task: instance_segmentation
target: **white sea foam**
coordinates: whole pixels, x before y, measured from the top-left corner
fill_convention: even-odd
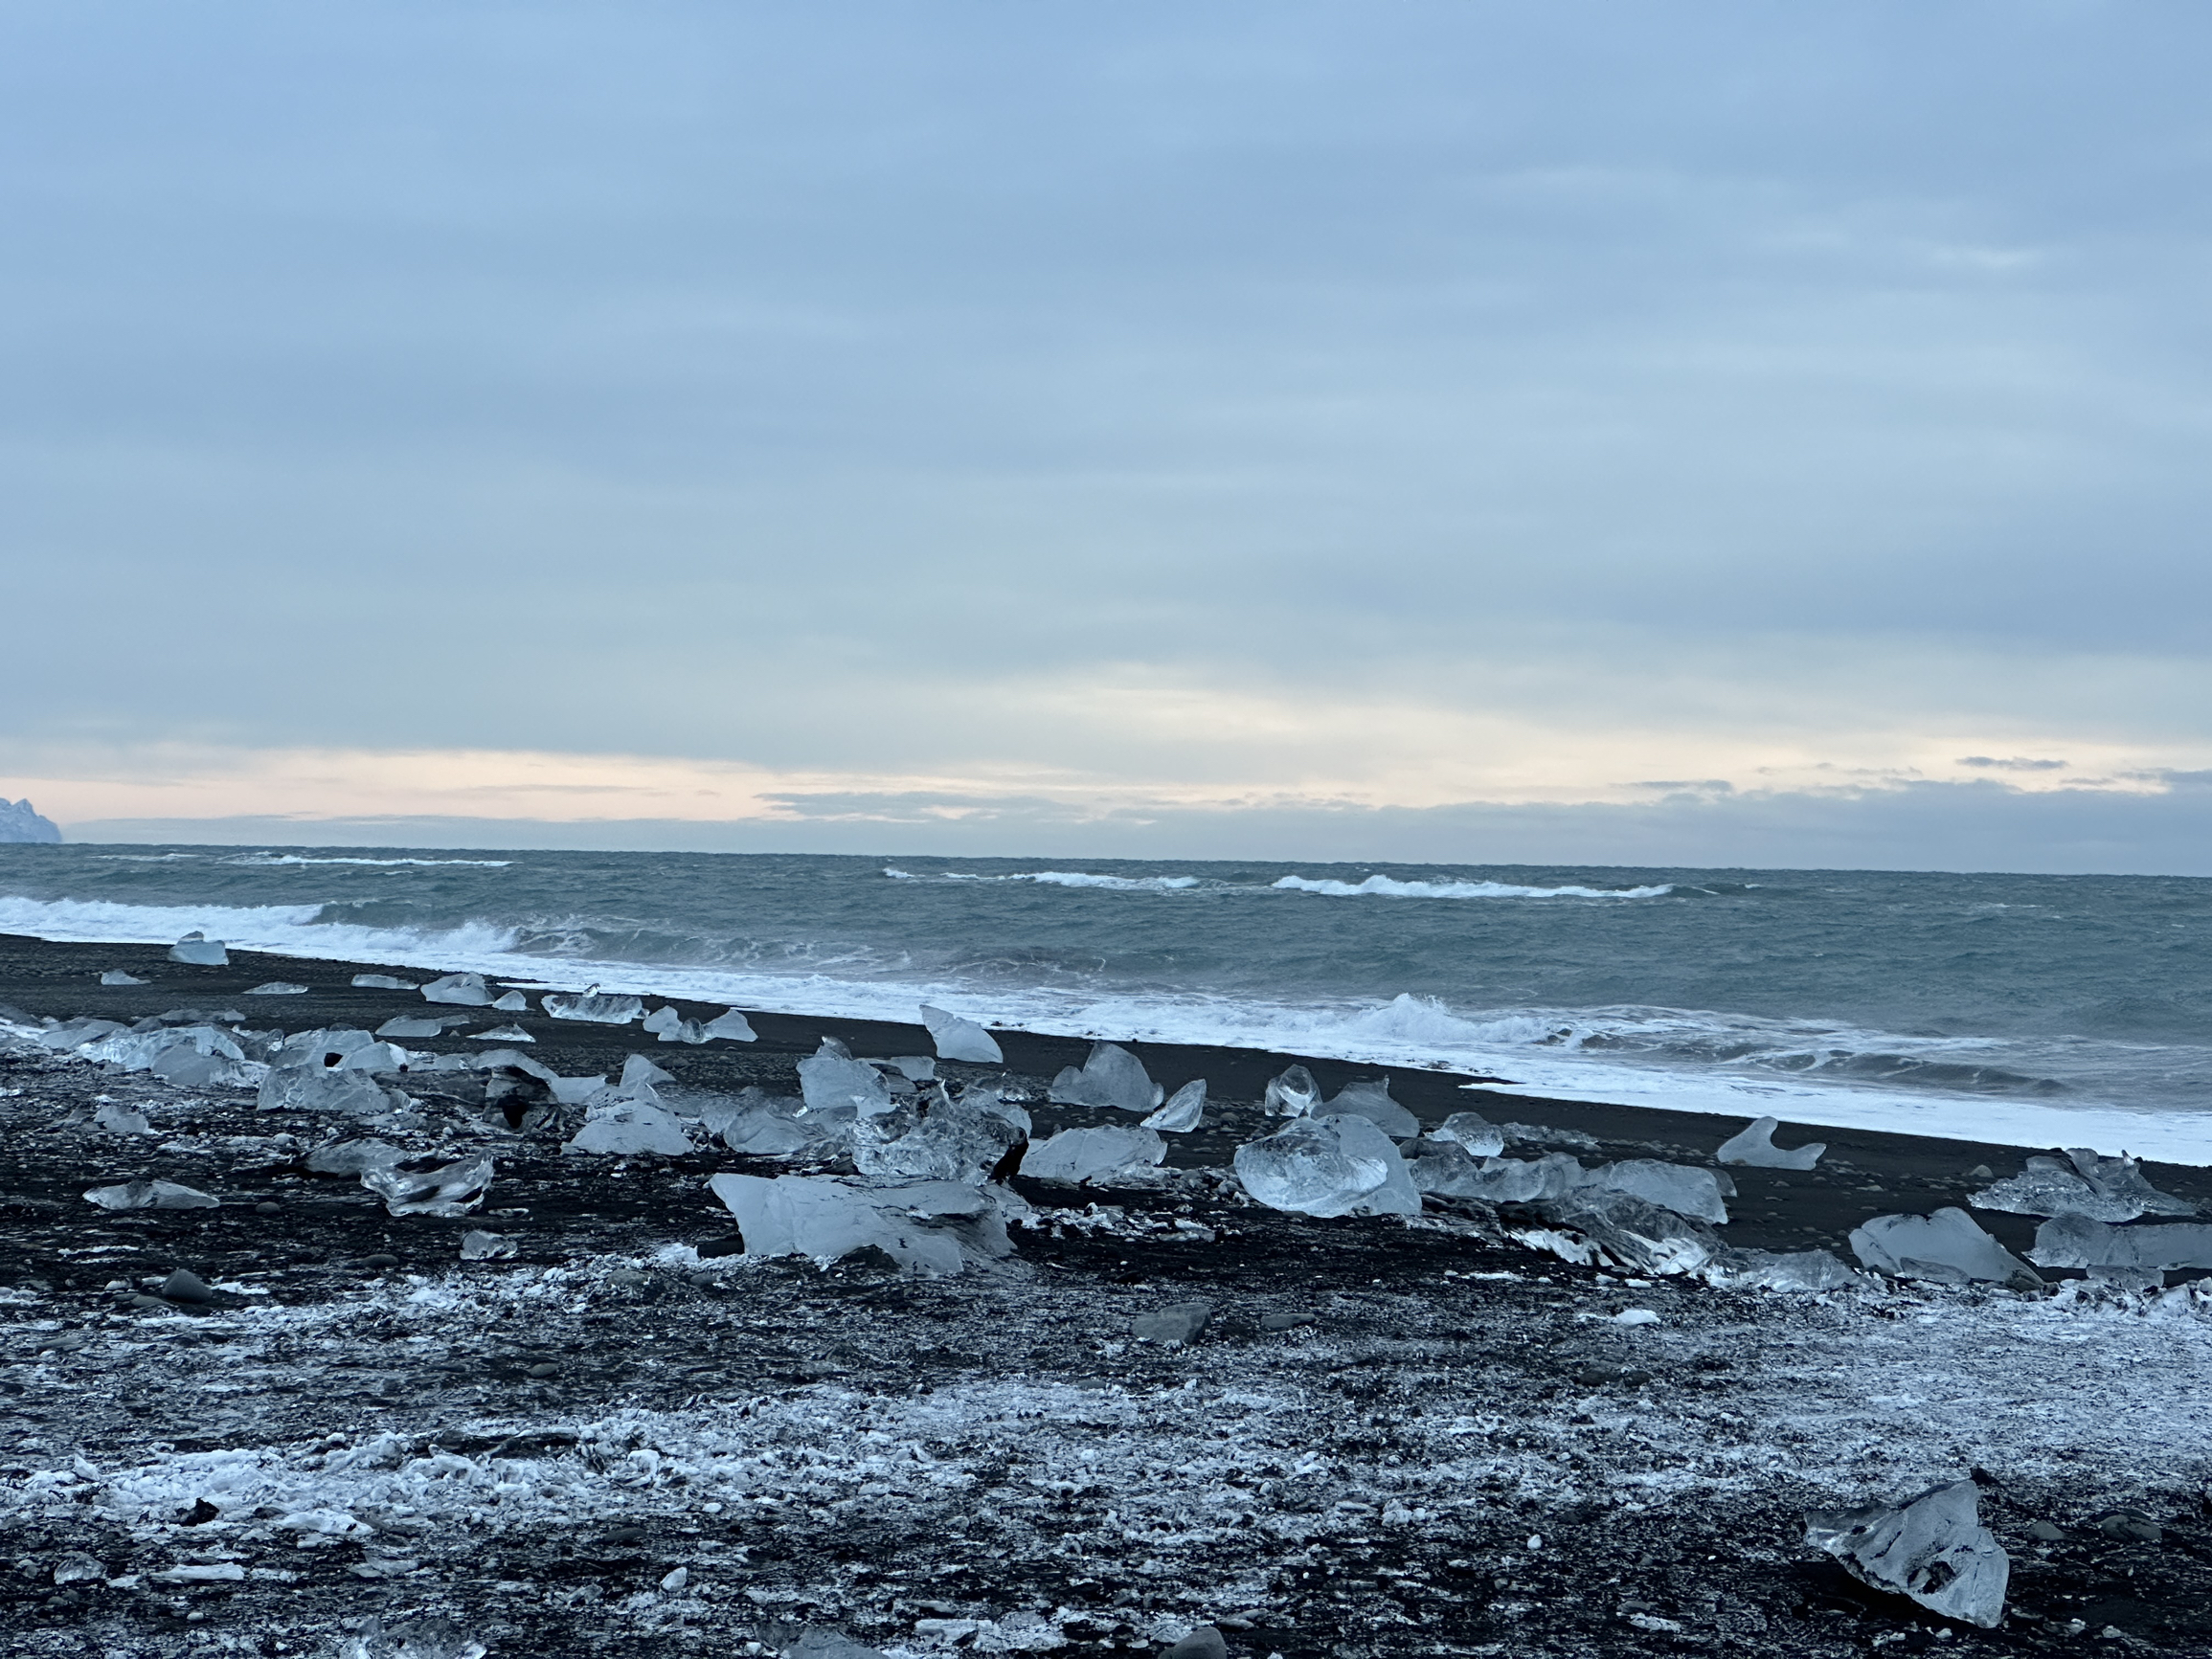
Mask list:
[[[955,882],[995,883],[1027,883],[1068,887],[1126,891],[1181,891],[1203,886],[1202,878],[1190,876],[1127,877],[1050,870],[999,874],[964,872],[945,872],[934,877],[920,876],[892,867],[886,867],[885,876],[899,880],[922,880],[935,879]]]
[[[1670,895],[1677,889],[1671,884],[1614,889],[1569,886],[1552,887],[1516,885],[1486,881],[1465,882],[1405,881],[1375,874],[1356,884],[1331,879],[1310,879],[1293,875],[1280,878],[1272,885],[1276,889],[1337,897],[1373,896],[1425,899],[1546,899],[1569,898],[1608,900],[1655,898]]]
[[[417,867],[448,866],[492,868],[509,867],[514,861],[504,860],[434,859],[402,857],[391,858],[372,858],[354,856],[314,856],[255,852],[224,860],[226,863],[259,867],[291,865],[346,865],[386,867]]]

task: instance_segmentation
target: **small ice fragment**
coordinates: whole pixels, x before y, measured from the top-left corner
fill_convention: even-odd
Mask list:
[[[679,1566],[664,1576],[659,1582],[663,1592],[673,1594],[683,1591],[688,1586],[690,1577],[688,1567]]]
[[[470,1229],[463,1234],[460,1250],[460,1258],[464,1261],[479,1261],[504,1259],[515,1255],[517,1245],[512,1240],[482,1230]]]
[[[143,1113],[111,1101],[101,1104],[92,1120],[98,1128],[114,1133],[141,1134],[153,1132],[151,1123]]]
[[[657,1086],[676,1082],[674,1074],[660,1066],[643,1055],[633,1053],[625,1058],[618,1087],[624,1090],[634,1089],[640,1085]]]
[[[1207,1095],[1207,1082],[1201,1077],[1184,1085],[1162,1106],[1143,1119],[1140,1127],[1165,1132],[1188,1132],[1201,1128]]]
[[[401,1148],[372,1138],[356,1138],[330,1143],[316,1149],[307,1155],[304,1165],[312,1173],[358,1177],[371,1168],[389,1168],[397,1164],[407,1155]]]
[[[1762,1116],[1720,1146],[1715,1157],[1723,1164],[1794,1170],[1812,1170],[1825,1151],[1825,1143],[1812,1143],[1794,1149],[1778,1149],[1772,1144],[1772,1137],[1780,1121],[1772,1116]]]
[[[293,1066],[272,1069],[260,1084],[257,1105],[261,1110],[301,1110],[370,1117],[412,1110],[414,1102],[405,1092],[381,1083],[368,1071],[340,1067]]]
[[[2043,1282],[2034,1270],[2003,1248],[1962,1209],[1945,1206],[1930,1216],[1889,1215],[1875,1218],[1851,1232],[1848,1241],[1862,1265],[1885,1275],[1956,1285],[1977,1282],[2011,1284],[2028,1289],[2042,1287]]]
[[[1640,1308],[1628,1308],[1611,1316],[1610,1323],[1628,1327],[1655,1325],[1661,1321],[1656,1311]]]
[[[224,941],[207,938],[202,932],[196,930],[184,934],[169,950],[169,958],[175,962],[193,965],[224,966],[229,962]]]
[[[642,1018],[643,1011],[643,999],[632,996],[600,993],[596,985],[579,995],[548,994],[541,998],[541,1005],[545,1013],[555,1019],[611,1024],[625,1024]]]
[[[1148,1113],[1162,1104],[1164,1090],[1153,1082],[1140,1060],[1128,1050],[1111,1042],[1095,1042],[1082,1068],[1064,1067],[1050,1085],[1050,1099],[1055,1103]]]
[[[1420,1124],[1412,1114],[1390,1097],[1388,1077],[1352,1082],[1324,1105],[1314,1109],[1313,1115],[1357,1115],[1371,1121],[1386,1134],[1396,1141],[1420,1134]]]
[[[528,998],[520,989],[509,989],[492,1000],[489,1006],[497,1012],[517,1013],[528,1011],[530,1005]]]
[[[1368,1120],[1354,1115],[1297,1119],[1274,1134],[1237,1148],[1232,1158],[1240,1181],[1254,1199],[1267,1207],[1317,1216],[1418,1214],[1421,1201],[1396,1146]]]
[[[99,982],[104,986],[147,985],[149,981],[121,970],[109,970],[102,973]]]
[[[1109,1183],[1117,1177],[1141,1177],[1163,1162],[1167,1146],[1158,1133],[1147,1128],[1102,1127],[1069,1129],[1029,1146],[1023,1158],[1021,1173],[1029,1178],[1070,1185]]]
[[[471,1212],[482,1202],[494,1173],[494,1160],[486,1154],[446,1162],[431,1157],[403,1160],[396,1165],[367,1168],[361,1174],[361,1184],[383,1199],[389,1214],[456,1217]]]
[[[1993,1629],[2003,1621],[2010,1558],[1978,1518],[1978,1491],[1973,1480],[1965,1480],[1933,1489],[1894,1506],[1876,1505],[1855,1510],[1806,1513],[1806,1543],[1838,1558],[1852,1575],[1875,1588],[1901,1594],[1943,1616]]]
[[[2212,1267],[2212,1225],[2199,1222],[2113,1226],[2072,1213],[2042,1222],[2027,1259],[2041,1267],[2084,1268],[2091,1278],[2148,1287],[2162,1284],[2167,1269]]]
[[[421,988],[420,983],[380,974],[364,974],[354,975],[350,982],[353,988],[395,990],[418,990]]]
[[[535,1043],[536,1039],[517,1024],[508,1023],[478,1033],[469,1033],[469,1041]]]
[[[491,995],[482,975],[473,973],[459,973],[443,976],[420,987],[420,995],[429,1002],[465,1006],[486,1006],[491,1000]]]
[[[296,996],[308,994],[310,987],[295,982],[274,980],[253,987],[242,994],[248,996]]]
[[[1582,1184],[1602,1189],[1631,1193],[1650,1202],[1708,1222],[1724,1224],[1729,1220],[1714,1171],[1695,1167],[1677,1165],[1650,1159],[1630,1159],[1598,1166],[1585,1174]]]
[[[883,1251],[907,1271],[935,1276],[959,1274],[967,1263],[1004,1258],[1011,1249],[996,1191],[958,1182],[933,1180],[875,1187],[824,1177],[784,1176],[772,1178],[724,1173],[711,1179],[710,1187],[736,1219],[748,1256],[806,1255],[824,1266],[869,1246]]]
[[[643,1020],[641,1030],[656,1035],[676,1030],[683,1022],[683,1016],[673,1004],[665,1004],[646,1015]]]
[[[810,1113],[849,1110],[863,1116],[890,1111],[893,1103],[882,1073],[875,1067],[853,1058],[844,1042],[826,1035],[816,1053],[799,1062],[797,1069],[806,1109]]]
[[[922,1021],[932,1038],[938,1058],[974,1064],[1000,1065],[1004,1063],[1003,1050],[982,1025],[939,1008],[924,1004],[919,1009]]]
[[[2107,1223],[2128,1222],[2146,1213],[2178,1216],[2195,1215],[2196,1206],[2153,1188],[2131,1156],[2104,1158],[2088,1149],[2073,1149],[2065,1160],[2045,1156],[2030,1156],[2021,1174],[1997,1182],[1968,1199],[1975,1207],[2001,1212],[2050,1217],[2077,1215]]]
[[[1449,1115],[1441,1126],[1426,1133],[1430,1141],[1456,1142],[1474,1157],[1496,1157],[1503,1152],[1504,1138],[1499,1128],[1473,1111],[1463,1111]]]
[[[1212,1305],[1208,1301],[1196,1300],[1170,1305],[1134,1317],[1131,1326],[1132,1335],[1138,1341],[1157,1343],[1165,1346],[1183,1346],[1194,1339],[1210,1318]]]
[[[1202,1625],[1193,1629],[1160,1654],[1160,1659],[1228,1659],[1228,1648],[1223,1632],[1213,1625]]]
[[[208,1305],[216,1301],[216,1292],[197,1275],[185,1268],[179,1267],[171,1271],[157,1289],[156,1294],[169,1301],[198,1305]]]
[[[87,1201],[108,1210],[123,1211],[146,1208],[176,1209],[219,1207],[219,1200],[208,1194],[166,1180],[142,1180],[91,1189],[83,1195]]]
[[[51,1579],[56,1586],[104,1580],[105,1576],[103,1565],[96,1558],[84,1551],[67,1551],[56,1558]]]
[[[644,1100],[617,1097],[589,1108],[585,1123],[562,1148],[563,1153],[615,1155],[648,1154],[682,1157],[693,1150],[680,1121],[660,1107]]]
[[[1308,1069],[1301,1065],[1294,1065],[1268,1083],[1264,1092],[1263,1109],[1267,1114],[1296,1118],[1309,1115],[1321,1097],[1320,1087]]]
[[[704,1030],[709,1039],[745,1042],[756,1042],[756,1035],[744,1015],[739,1010],[732,1009],[705,1024]]]
[[[809,1627],[783,1647],[783,1659],[887,1659],[882,1651],[859,1642],[839,1631],[825,1627]]]
[[[1711,1281],[1725,1287],[1744,1287],[1781,1290],[1825,1291],[1865,1284],[1862,1277],[1831,1252],[1823,1249],[1779,1253],[1749,1249],[1727,1250],[1707,1270]]]

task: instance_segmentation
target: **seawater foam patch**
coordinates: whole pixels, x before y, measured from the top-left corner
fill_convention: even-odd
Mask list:
[[[284,853],[254,852],[220,860],[223,863],[252,867],[330,865],[386,867],[458,867],[501,868],[510,867],[514,860],[440,859],[406,857],[377,858],[355,856],[314,856]]]
[[[1271,884],[1274,889],[1335,897],[1379,896],[1404,898],[1467,900],[1485,899],[1564,899],[1629,900],[1666,897],[1677,890],[1673,884],[1626,888],[1599,888],[1576,886],[1540,886],[1489,882],[1440,882],[1408,881],[1374,874],[1356,884],[1331,879],[1312,879],[1287,875]]]
[[[883,872],[890,879],[909,881],[936,881],[980,883],[1018,883],[1116,891],[1183,891],[1208,885],[1196,876],[1125,877],[1068,871],[1043,871],[1007,873],[938,872],[922,876],[888,865]]]

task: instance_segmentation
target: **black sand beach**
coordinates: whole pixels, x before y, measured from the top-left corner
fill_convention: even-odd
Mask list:
[[[1014,1182],[1039,1214],[1004,1265],[946,1280],[746,1258],[708,1177],[781,1167],[718,1151],[675,1158],[563,1156],[555,1139],[489,1135],[451,1072],[408,1079],[440,1145],[491,1143],[498,1174],[470,1218],[393,1217],[356,1182],[304,1168],[324,1126],[257,1110],[248,1090],[191,1090],[19,1049],[0,1056],[0,1292],[7,1296],[0,1496],[10,1538],[0,1623],[20,1653],[326,1653],[371,1618],[455,1654],[711,1653],[780,1650],[809,1628],[910,1651],[1158,1652],[1193,1626],[1220,1626],[1233,1654],[2074,1652],[2212,1653],[2212,1441],[2203,1425],[2212,1301],[2059,1287],[2048,1294],[1885,1287],[1816,1297],[1633,1280],[1527,1250],[1465,1208],[1390,1220],[1317,1221],[1255,1207],[1225,1177],[1103,1192]],[[384,967],[237,954],[226,969],[179,966],[158,947],[75,946],[0,937],[0,1003],[32,1017],[139,1019],[182,1006],[242,1012],[251,1027],[367,1026],[425,1006],[416,994],[347,985]],[[2013,1564],[2011,1617],[1994,1631],[1954,1625],[1863,1588],[1801,1542],[1803,1510],[1885,1498],[1972,1473]],[[2021,1149],[1824,1128],[1781,1134],[1830,1146],[1814,1172],[1738,1169],[1728,1243],[1772,1250],[1834,1249],[1869,1216],[1957,1204]],[[643,1051],[696,1088],[794,1090],[794,1064],[832,1034],[864,1057],[932,1052],[920,1027],[756,1013],[758,1042],[686,1046],[528,1013],[532,1056],[564,1074],[612,1069]],[[1452,1074],[1394,1072],[1394,1096],[1430,1125],[1457,1110],[1549,1132],[1513,1148],[1703,1163],[1741,1121],[1465,1089]],[[1226,1172],[1232,1147],[1268,1130],[1255,1103],[1283,1055],[1133,1044],[1160,1083],[1208,1080],[1208,1130],[1172,1139],[1172,1166]],[[1089,1044],[1004,1032],[1004,1078],[1028,1087],[1039,1132],[1123,1117],[1043,1105],[1044,1082]],[[216,1194],[221,1208],[109,1214],[82,1200],[87,1187],[145,1177]],[[1209,1317],[1186,1346],[1133,1340],[1133,1318],[1197,1301]],[[144,1108],[154,1135],[107,1134],[85,1122],[97,1096]],[[2156,1186],[2212,1208],[2212,1172],[2146,1164]],[[179,1267],[218,1288],[211,1303],[174,1304],[151,1292]],[[480,1226],[513,1239],[508,1259],[461,1262],[460,1235]],[[1976,1214],[2014,1251],[2033,1239],[2029,1218]],[[246,998],[268,979],[307,982],[307,996]],[[1306,1061],[1329,1088],[1369,1068]],[[151,982],[102,988],[109,967]]]

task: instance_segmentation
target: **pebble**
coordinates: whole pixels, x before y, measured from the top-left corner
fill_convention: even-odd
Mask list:
[[[274,1216],[282,1213],[282,1206],[273,1201],[263,1200],[255,1205],[256,1213],[264,1216]]]
[[[2063,1541],[2066,1536],[2064,1530],[2050,1521],[2040,1519],[2029,1524],[2025,1530],[2028,1536],[2045,1542]]]
[[[1299,1313],[1272,1312],[1262,1315],[1259,1326],[1263,1332],[1275,1333],[1310,1325],[1316,1322],[1313,1316]]]
[[[1227,1643],[1222,1631],[1213,1625],[1200,1625],[1166,1649],[1161,1659],[1227,1659]]]
[[[169,1302],[200,1305],[213,1304],[216,1299],[216,1292],[194,1273],[181,1267],[172,1271],[162,1284],[157,1294]]]
[[[2123,1509],[2102,1517],[2097,1523],[2098,1529],[2109,1536],[2125,1541],[2157,1544],[2162,1541],[2162,1529],[2158,1524],[2137,1510]]]

